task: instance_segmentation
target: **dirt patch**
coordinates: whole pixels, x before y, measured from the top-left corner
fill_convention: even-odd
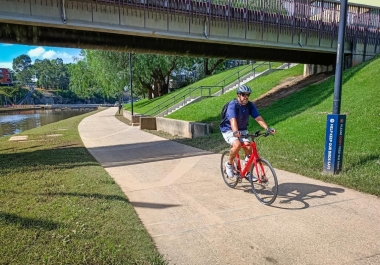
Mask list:
[[[321,74],[305,77],[301,76],[291,77],[284,80],[278,85],[269,91],[258,98],[254,100],[254,102],[257,108],[265,108],[269,106],[274,102],[279,99],[284,98],[297,91],[301,90],[311,84],[317,84],[324,81],[333,75],[329,73],[321,73]]]

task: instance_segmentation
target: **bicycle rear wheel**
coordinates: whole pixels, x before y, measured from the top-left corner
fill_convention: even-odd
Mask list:
[[[260,158],[257,162],[258,176],[256,176],[256,170],[253,166],[250,173],[257,177],[258,181],[254,182],[251,181],[252,192],[254,193],[256,197],[261,203],[265,205],[269,205],[273,203],[277,197],[278,189],[278,184],[277,177],[275,171],[271,165],[267,160]]]
[[[221,161],[221,170],[222,176],[224,181],[228,187],[232,188],[236,187],[239,178],[236,171],[237,166],[234,159],[234,166],[235,170],[234,171],[234,175],[232,178],[227,175],[226,171],[226,167],[225,165],[229,158],[230,151],[226,151],[222,154]]]

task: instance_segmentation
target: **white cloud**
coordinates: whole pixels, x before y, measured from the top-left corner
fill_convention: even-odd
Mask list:
[[[31,57],[38,57],[44,54],[45,53],[45,49],[42,47],[38,47],[34,49],[28,51],[28,55]]]
[[[54,55],[56,55],[56,52],[52,50],[48,50],[50,51],[47,51],[42,54],[42,58],[52,60],[50,59],[55,59],[58,58]]]
[[[0,68],[8,68],[12,69],[12,62],[0,62]]]
[[[38,59],[46,59],[51,60],[59,58],[61,58],[65,64],[74,62],[73,57],[74,56],[67,53],[68,52],[60,51],[58,47],[57,50],[50,50],[46,51],[43,47],[38,47],[34,49],[33,49],[28,52],[28,55],[33,59],[31,60]]]

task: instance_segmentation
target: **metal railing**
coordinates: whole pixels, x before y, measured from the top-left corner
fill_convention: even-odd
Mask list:
[[[301,31],[305,38],[304,44],[307,44],[309,37],[318,37],[319,43],[323,39],[336,39],[338,30],[340,15],[340,1],[330,0],[301,1],[297,0],[261,1],[221,0],[107,0],[62,0],[63,9],[86,9],[96,13],[104,5],[113,6],[112,12],[120,17],[133,10],[141,10],[145,17],[145,12],[165,13],[175,15],[184,15],[188,17],[189,28],[194,19],[219,20],[224,22],[229,33],[237,23],[244,27],[247,37],[247,32],[252,30],[261,32],[261,40],[268,30],[277,32],[277,36],[283,34],[292,36],[292,41]],[[380,7],[348,3],[346,39],[355,42],[379,45],[378,36],[380,32]],[[41,1],[41,5],[53,5],[54,0]],[[203,33],[207,36],[211,35],[210,28]],[[141,16],[141,12],[134,12],[136,16]],[[171,20],[171,16],[167,16],[168,24]]]

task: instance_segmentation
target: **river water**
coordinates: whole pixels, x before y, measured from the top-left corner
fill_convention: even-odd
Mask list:
[[[26,130],[35,128],[72,117],[86,113],[93,110],[91,109],[69,110],[48,110],[18,110],[5,112],[0,114],[0,137],[12,135],[20,133]]]

